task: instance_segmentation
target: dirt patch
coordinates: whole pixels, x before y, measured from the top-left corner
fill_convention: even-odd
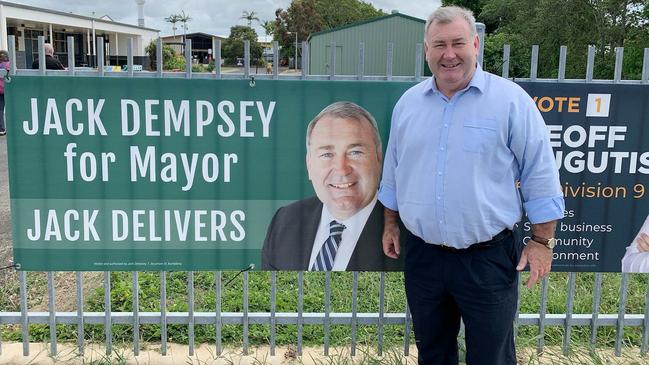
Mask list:
[[[83,356],[79,356],[77,347],[73,344],[58,344],[58,356],[51,356],[48,344],[29,344],[30,356],[22,356],[22,343],[3,343],[0,364],[30,364],[39,365],[62,364],[106,364],[153,365],[191,364],[204,365],[221,364],[236,365],[258,365],[265,364],[274,365],[287,364],[321,365],[382,364],[417,364],[417,352],[415,346],[411,347],[409,356],[404,356],[401,349],[387,350],[382,356],[378,356],[374,349],[370,350],[359,348],[355,357],[350,356],[349,348],[331,348],[329,356],[325,356],[322,347],[305,347],[302,356],[298,356],[295,347],[277,347],[274,355],[270,355],[270,348],[266,346],[250,348],[248,355],[243,355],[241,348],[226,348],[221,355],[217,355],[213,345],[202,345],[196,348],[193,356],[188,356],[188,345],[168,344],[166,357],[160,354],[160,344],[144,344],[138,356],[134,356],[131,348],[116,347],[111,355],[106,355],[104,346],[96,344],[87,345]],[[621,357],[616,357],[611,349],[599,350],[594,354],[589,353],[588,349],[582,348],[573,349],[571,356],[563,356],[560,347],[547,347],[542,355],[537,355],[535,348],[523,348],[518,350],[518,363],[539,365],[560,364],[570,365],[577,364],[587,364],[636,365],[649,364],[646,357],[641,359],[638,348],[624,349]]]
[[[110,357],[105,354],[105,347],[98,345],[87,346],[83,357],[78,355],[77,349],[74,345],[66,344],[59,344],[59,354],[55,357],[51,357],[47,345],[43,344],[30,344],[30,356],[22,357],[22,344],[18,343],[3,344],[3,355],[0,355],[0,364],[34,364],[39,365],[62,364],[86,364],[90,363],[105,364],[154,365],[191,364],[204,365],[219,364],[256,365],[267,364],[271,365],[290,364],[318,365],[325,364],[371,364],[417,364],[416,351],[413,347],[411,356],[395,358],[395,354],[390,352],[379,358],[375,353],[358,350],[357,355],[352,358],[349,354],[349,349],[330,349],[330,356],[324,356],[322,347],[314,348],[304,348],[302,355],[298,357],[294,347],[276,347],[275,355],[271,357],[269,347],[259,347],[251,348],[248,355],[243,355],[241,348],[228,348],[220,355],[216,355],[214,346],[203,345],[196,348],[193,356],[188,356],[188,346],[172,344],[168,345],[166,357],[161,355],[159,344],[147,344],[145,350],[140,351],[140,356],[133,356],[132,349],[117,348]]]

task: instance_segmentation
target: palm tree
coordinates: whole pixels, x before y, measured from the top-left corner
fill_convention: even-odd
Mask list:
[[[275,21],[273,20],[269,20],[261,22],[261,24],[265,31],[266,35],[267,36],[274,35],[275,29]]]
[[[191,19],[188,14],[185,14],[184,9],[181,13],[181,14],[176,15],[178,16],[178,20],[183,23],[183,55],[185,51],[184,46],[186,40],[186,36],[187,28],[188,30],[187,24]]]
[[[256,16],[256,12],[254,11],[249,12],[247,11],[243,11],[243,17],[242,15],[241,19],[246,19],[248,22],[248,27],[251,27],[252,21],[255,20],[259,22],[261,20]]]
[[[179,16],[180,15],[174,14],[173,14],[166,18],[165,17],[165,21],[168,22],[172,23],[172,28],[174,37],[175,39],[175,32],[177,28],[176,25],[176,23],[180,21]]]
[[[187,14],[185,14],[184,9],[181,14],[177,15],[178,16],[178,20],[183,23],[184,36],[185,35],[188,28],[187,25],[188,22],[192,20],[192,18]]]

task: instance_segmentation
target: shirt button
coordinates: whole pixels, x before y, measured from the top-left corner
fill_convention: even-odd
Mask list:
[[[446,128],[448,127],[448,124],[446,124],[442,125]]]
[[[441,196],[437,196],[437,199],[440,200],[441,200]]]
[[[443,221],[441,220],[440,219],[439,224],[443,224]]]
[[[439,170],[437,174],[440,176],[442,175],[442,172],[440,171]]]
[[[446,149],[444,147],[440,147],[440,150],[443,151]]]

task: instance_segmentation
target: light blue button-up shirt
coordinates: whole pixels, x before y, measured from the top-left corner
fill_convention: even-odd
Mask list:
[[[404,93],[394,109],[378,199],[388,208],[397,211],[408,230],[428,243],[443,244],[458,248],[465,248],[475,243],[487,241],[505,228],[511,228],[522,219],[523,207],[531,223],[543,223],[562,218],[564,214],[564,203],[558,174],[545,123],[529,95],[515,83],[484,71],[478,66],[467,88],[457,92],[450,99],[438,90],[432,78],[419,83]],[[520,195],[517,184],[520,180]]]

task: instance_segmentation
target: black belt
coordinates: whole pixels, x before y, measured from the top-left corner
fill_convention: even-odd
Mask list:
[[[506,229],[499,233],[494,236],[491,240],[477,243],[473,244],[466,248],[457,248],[445,245],[439,244],[435,244],[435,246],[441,249],[452,252],[461,253],[492,247],[498,244],[503,240],[508,237],[512,235],[512,230]]]

